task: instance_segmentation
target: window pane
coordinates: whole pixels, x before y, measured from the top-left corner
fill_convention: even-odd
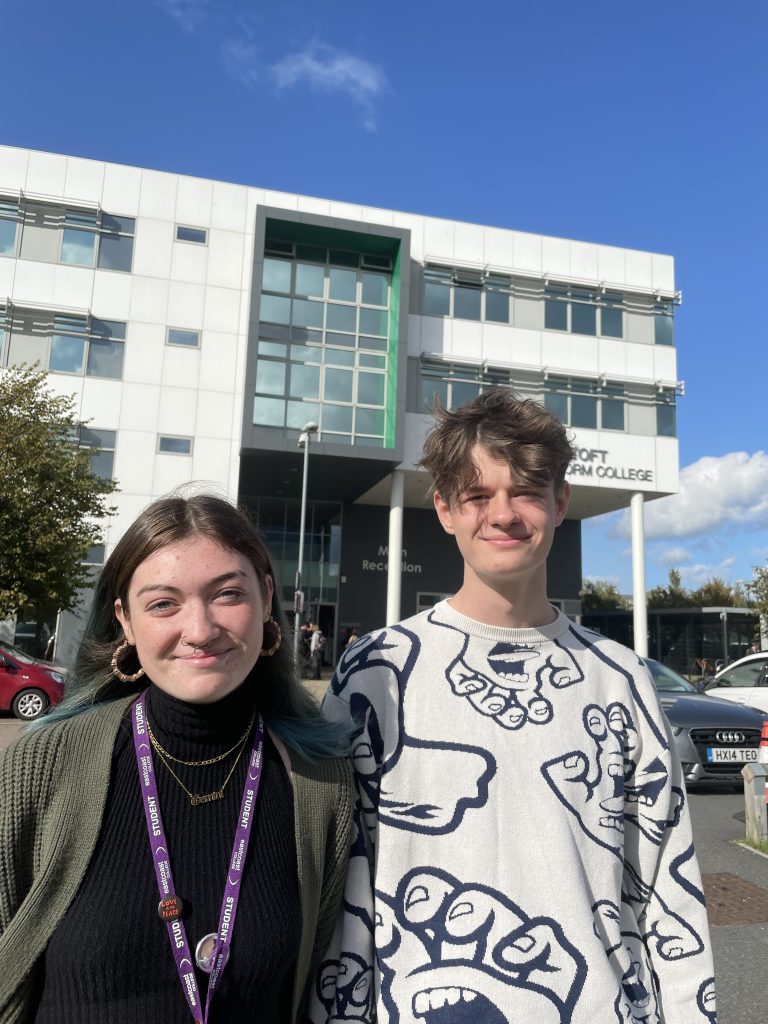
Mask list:
[[[124,343],[119,341],[104,341],[91,339],[88,352],[87,375],[105,378],[119,379],[122,377],[124,350]]]
[[[670,316],[659,314],[655,314],[654,318],[655,338],[655,343],[661,345],[674,345],[674,319]]]
[[[114,451],[106,450],[94,452],[91,458],[91,470],[98,476],[104,479],[111,479],[113,475]]]
[[[388,313],[380,310],[361,308],[360,312],[359,329],[362,334],[383,335],[387,335]]]
[[[272,342],[264,341],[260,341],[258,345],[258,355],[270,355],[280,357],[285,357],[287,354],[288,345]]]
[[[271,398],[264,398],[257,395],[254,399],[253,421],[254,425],[283,426],[285,418],[285,401]]]
[[[11,256],[15,254],[16,226],[16,222],[3,219],[0,219],[0,255],[7,255]]]
[[[332,299],[355,302],[356,298],[357,274],[355,271],[332,268],[329,271],[329,297]]]
[[[451,408],[455,409],[476,397],[480,391],[480,385],[475,383],[455,381],[452,384]]]
[[[369,373],[360,371],[358,375],[358,386],[357,399],[358,403],[372,405],[383,405],[384,401],[384,393],[385,375]]]
[[[606,337],[623,338],[623,313],[621,309],[607,308],[602,308],[601,313],[601,334]]]
[[[102,233],[100,236],[98,258],[98,268],[124,272],[131,272],[133,245],[134,240],[132,236]]]
[[[329,262],[333,264],[337,264],[341,266],[353,267],[357,267],[359,263],[359,254],[355,252],[331,249],[329,255]]]
[[[568,402],[567,395],[563,394],[547,392],[544,397],[544,406],[548,409],[563,423],[568,423]]]
[[[359,365],[362,367],[370,367],[384,369],[386,365],[386,356],[373,355],[364,353],[359,353]]]
[[[288,324],[290,321],[290,299],[271,295],[262,295],[261,300],[260,317],[262,321],[269,321],[281,324]]]
[[[292,363],[290,370],[290,383],[289,394],[296,398],[315,398],[319,397],[320,366]]]
[[[325,431],[332,431],[344,433],[351,433],[352,429],[352,424],[353,408],[350,406],[342,406],[324,405],[322,411],[322,429]]]
[[[324,400],[329,401],[352,402],[353,388],[353,372],[341,369],[328,368],[325,369]]]
[[[199,332],[186,330],[169,328],[167,340],[169,344],[190,347],[198,347],[200,338]]]
[[[422,379],[420,384],[421,400],[421,410],[425,412],[431,412],[436,395],[443,409],[448,406],[448,383],[444,381],[426,379]]]
[[[480,320],[481,296],[481,290],[457,285],[454,289],[454,317],[463,319],[474,320]]]
[[[293,299],[293,306],[292,323],[297,326],[301,327],[314,328],[322,327],[324,306],[322,302],[313,301],[302,299]]]
[[[352,350],[346,350],[331,348],[325,348],[324,360],[326,364],[344,366],[354,366],[355,360],[355,352]]]
[[[281,340],[288,340],[290,333],[290,327],[280,324],[270,324],[262,323],[260,330],[260,337],[267,339]]]
[[[116,431],[108,430],[98,430],[88,427],[82,426],[80,433],[80,447],[89,447],[114,448],[116,441]]]
[[[295,294],[300,296],[323,297],[324,283],[324,269],[322,266],[298,263],[296,267],[296,279]]]
[[[321,363],[323,349],[299,345],[291,345],[290,352],[291,360],[296,362],[315,363]]]
[[[319,404],[294,401],[287,402],[286,425],[288,428],[301,430],[308,421],[319,421]]]
[[[326,259],[326,249],[309,245],[297,244],[296,249],[296,255],[299,260],[313,262],[325,263]]]
[[[559,330],[563,331],[567,330],[567,303],[554,300],[545,300],[545,329],[550,330]]]
[[[361,348],[372,349],[376,351],[386,351],[388,346],[388,342],[386,338],[374,338],[367,336],[360,336],[359,341],[359,347]]]
[[[104,231],[115,234],[124,234],[133,235],[135,231],[135,218],[121,217],[102,212],[101,219],[101,226]]]
[[[327,326],[329,330],[349,331],[354,332],[356,328],[356,307],[336,305],[329,303],[327,307]]]
[[[602,428],[609,430],[624,430],[625,422],[624,401],[619,401],[604,400],[601,402],[602,422]]]
[[[676,410],[675,406],[669,405],[664,405],[656,407],[657,433],[660,436],[668,436],[672,437],[676,436]]]
[[[486,321],[505,323],[509,322],[509,294],[493,291],[487,291],[485,294],[485,317]]]
[[[304,344],[309,343],[314,343],[321,346],[323,340],[323,334],[322,330],[295,326],[291,330],[290,335],[292,341]]]
[[[571,425],[575,427],[580,427],[592,429],[596,429],[597,425],[597,401],[595,397],[580,395],[573,395],[571,399]]]
[[[91,335],[105,339],[110,339],[125,340],[126,332],[126,324],[123,322],[110,321],[93,318],[91,324]]]
[[[383,435],[384,429],[384,410],[366,409],[357,408],[355,415],[355,433]]]
[[[201,244],[205,244],[207,240],[207,230],[185,226],[177,226],[176,235],[176,240],[191,242]]]
[[[53,371],[83,374],[84,369],[85,343],[83,339],[54,334],[51,339],[51,349],[49,365],[49,369]]]
[[[267,291],[273,291],[287,293],[291,292],[291,262],[283,260],[271,259],[268,258],[264,260],[262,281],[262,288]]]
[[[256,392],[274,395],[285,395],[285,389],[286,363],[263,360],[258,360],[255,387]]]
[[[362,273],[362,302],[369,305],[388,306],[388,276],[366,272]]]
[[[187,438],[166,436],[160,436],[159,441],[158,449],[161,453],[190,454],[192,445],[191,439]]]
[[[596,306],[574,302],[571,306],[571,327],[572,333],[587,335],[596,335]]]
[[[447,316],[450,314],[450,288],[446,286],[428,282],[425,283],[424,306],[424,315]]]
[[[63,228],[60,260],[65,263],[82,266],[93,266],[95,254],[95,233],[69,228]]]
[[[350,346],[354,346],[355,342],[354,336],[349,335],[326,332],[325,341],[326,339],[326,344]]]

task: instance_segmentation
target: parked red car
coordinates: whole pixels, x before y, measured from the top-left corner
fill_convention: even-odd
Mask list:
[[[16,717],[25,721],[32,721],[44,713],[49,706],[57,704],[63,695],[67,669],[31,657],[14,645],[0,640],[0,711],[11,710]]]

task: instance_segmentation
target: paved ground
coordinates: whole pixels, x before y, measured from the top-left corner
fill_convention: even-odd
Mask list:
[[[698,858],[708,891],[714,920],[725,919],[736,922],[712,926],[712,934],[718,990],[718,1024],[754,1024],[765,1019],[765,968],[768,958],[768,859],[737,846],[734,840],[744,837],[744,804],[742,795],[710,787],[697,790],[689,795]],[[14,717],[0,715],[0,750],[20,732],[21,724]],[[305,685],[320,701],[329,681],[327,677],[320,681],[304,680]]]
[[[711,928],[718,995],[718,1024],[752,1024],[764,1020],[766,1003],[765,966],[768,959],[768,913],[764,910],[768,897],[768,858],[738,847],[732,840],[744,837],[744,800],[741,794],[721,792],[711,787],[689,794],[696,847],[701,869],[707,883],[712,875],[737,876],[731,883],[730,902],[735,906],[736,918],[762,918],[761,923],[716,925]],[[740,885],[737,893],[738,879],[756,887],[757,892]],[[714,894],[710,888],[709,902],[715,920]]]

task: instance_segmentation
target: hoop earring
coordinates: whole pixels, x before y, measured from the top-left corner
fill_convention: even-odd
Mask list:
[[[274,643],[268,648],[262,648],[260,652],[260,656],[267,657],[273,656],[280,648],[282,640],[282,633],[279,625],[271,615],[264,624],[265,626],[269,625],[273,626],[276,632],[276,637]]]
[[[119,680],[125,683],[134,682],[141,678],[145,673],[142,667],[134,674],[126,674],[121,671],[118,665],[118,658],[129,649],[130,645],[126,637],[115,650],[111,660],[111,665],[113,673]]]

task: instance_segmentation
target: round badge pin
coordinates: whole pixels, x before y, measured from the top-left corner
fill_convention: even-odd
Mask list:
[[[195,950],[195,960],[198,967],[206,973],[210,974],[213,969],[218,936],[216,933],[211,933],[201,938],[197,944]]]
[[[183,902],[181,898],[175,895],[171,895],[161,900],[158,906],[158,913],[161,919],[165,922],[171,922],[180,918],[183,911]]]

